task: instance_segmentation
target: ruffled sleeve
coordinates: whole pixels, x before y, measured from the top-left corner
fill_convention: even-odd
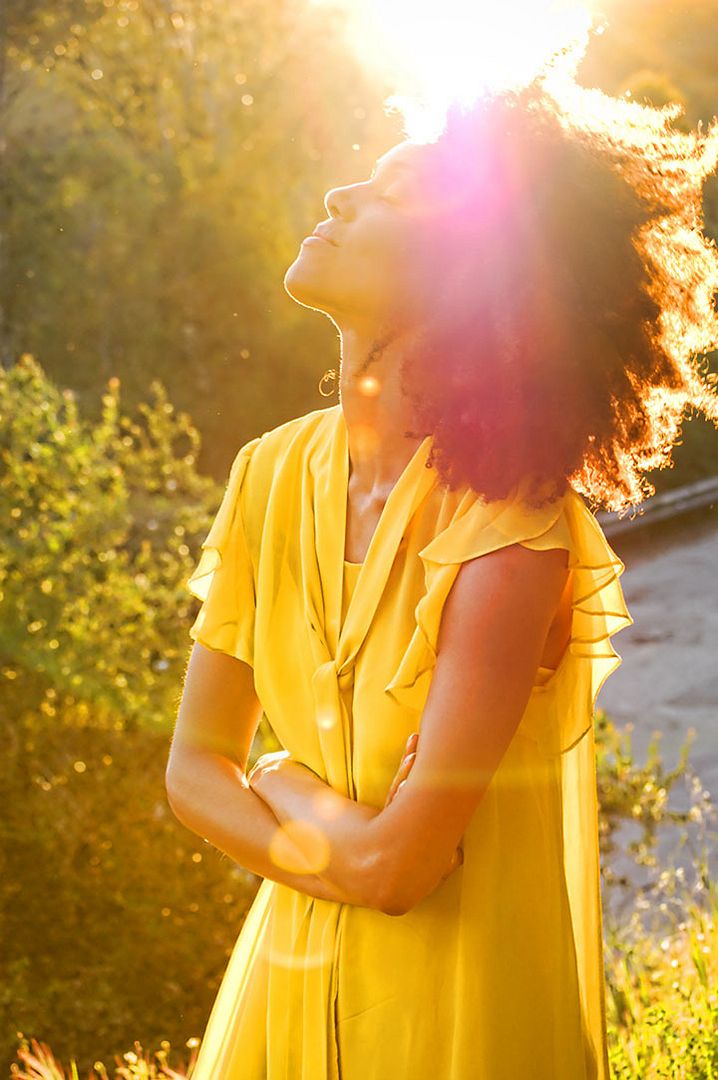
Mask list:
[[[569,566],[572,572],[572,623],[568,654],[576,660],[589,661],[590,683],[587,689],[591,706],[605,680],[622,660],[611,642],[611,636],[634,622],[627,608],[619,579],[625,569],[624,564],[609,545],[599,524],[578,494],[572,491],[567,498],[563,513],[550,531],[525,542],[525,546],[540,550],[552,547],[566,547],[569,551]]]
[[[245,444],[238,452],[233,462],[223,497],[209,532],[202,544],[198,564],[186,583],[190,592],[203,603],[189,632],[191,638],[210,649],[223,652],[254,665],[254,634],[256,603],[254,570],[247,542],[242,511],[243,484],[251,456],[262,437],[257,437]]]
[[[625,567],[608,544],[598,523],[578,493],[571,489],[562,497],[536,509],[517,497],[484,504],[471,492],[462,499],[450,523],[418,553],[424,565],[425,590],[415,609],[416,628],[385,691],[400,705],[422,711],[436,660],[438,637],[444,605],[462,562],[516,543],[537,550],[562,547],[568,551],[572,580],[572,617],[570,642],[557,670],[539,669],[535,690],[521,728],[552,753],[565,751],[581,737],[592,723],[594,701],[601,685],[621,661],[609,638],[633,621],[627,610],[618,580]],[[546,699],[547,692],[555,692],[550,704]]]
[[[562,513],[563,500],[559,499],[538,508],[528,506],[518,495],[502,500],[485,502],[469,489],[459,503],[449,523],[419,552],[424,568],[425,590],[415,609],[416,626],[412,637],[391,680],[385,689],[400,705],[421,709],[436,660],[439,631],[444,605],[462,563],[514,543],[529,540],[548,532]]]
[[[593,726],[596,698],[604,682],[623,660],[611,641],[613,635],[634,622],[628,610],[620,582],[625,566],[608,543],[598,522],[577,492],[572,492],[567,499],[560,525],[562,540],[556,544],[557,536],[550,532],[527,545],[540,549],[555,546],[569,547],[569,568],[572,572],[572,612],[570,641],[558,668],[548,674],[549,678],[536,686],[522,724],[523,732],[534,738],[548,754],[565,754],[578,744]]]

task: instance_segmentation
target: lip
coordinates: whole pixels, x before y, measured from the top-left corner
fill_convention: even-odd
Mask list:
[[[332,246],[327,240],[314,234],[305,237],[300,246],[310,245],[317,244],[325,246]]]
[[[317,227],[313,232],[310,237],[306,238],[309,239],[314,238],[319,239],[333,246],[337,246],[335,242],[327,235],[326,235]]]

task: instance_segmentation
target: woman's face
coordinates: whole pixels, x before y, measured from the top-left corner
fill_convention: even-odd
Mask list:
[[[325,312],[340,326],[373,326],[390,321],[394,326],[411,325],[424,314],[434,295],[465,244],[468,212],[466,208],[467,177],[464,168],[452,168],[434,144],[421,144],[404,141],[379,158],[370,179],[329,190],[324,201],[329,217],[316,227],[321,238],[304,239],[297,257],[286,273],[284,283],[287,293],[301,304]]]

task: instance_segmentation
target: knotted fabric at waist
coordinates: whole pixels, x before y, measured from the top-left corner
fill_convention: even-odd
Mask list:
[[[352,720],[351,715],[355,667],[353,658],[338,667],[335,659],[330,659],[316,666],[312,676],[312,681],[317,729],[328,783],[336,790],[350,798],[357,798],[352,772]]]

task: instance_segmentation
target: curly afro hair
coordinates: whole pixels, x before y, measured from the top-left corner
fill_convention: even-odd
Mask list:
[[[655,492],[645,472],[668,465],[685,416],[696,409],[718,425],[718,397],[706,354],[718,347],[718,317],[713,299],[718,290],[718,256],[715,243],[702,232],[702,187],[718,161],[718,119],[707,131],[679,132],[671,122],[684,111],[678,104],[656,109],[579,86],[572,73],[553,65],[522,89],[487,94],[468,109],[453,105],[433,146],[466,179],[462,245],[471,254],[460,280],[439,274],[436,305],[402,360],[402,388],[412,404],[417,428],[434,436],[430,460],[448,487],[468,485],[489,500],[506,497],[520,485],[535,506],[562,493],[568,484],[584,494],[593,508],[625,510]],[[413,135],[402,105],[406,138],[426,143]]]

